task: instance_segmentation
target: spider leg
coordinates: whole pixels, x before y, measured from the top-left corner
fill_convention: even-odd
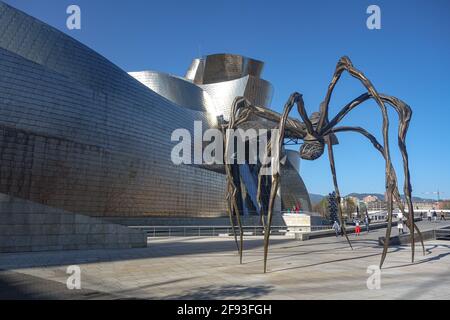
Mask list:
[[[364,129],[359,127],[337,127],[331,130],[334,133],[349,131],[356,132],[361,134],[368,138],[374,146],[381,154],[384,158],[384,151],[381,145],[374,136],[369,133]],[[398,205],[403,214],[408,217],[408,221],[414,214],[411,214],[412,210],[409,210],[407,215],[403,206],[398,188],[398,184],[395,170],[391,163],[391,169],[392,177],[394,184],[394,189],[393,196],[394,194],[394,199]],[[414,222],[410,227],[410,231],[413,235],[415,229],[417,233],[421,242],[422,247],[423,251],[423,255],[425,255],[425,248],[421,231]]]
[[[273,111],[260,107],[251,105],[244,97],[237,97],[233,103],[231,110],[231,116],[228,125],[228,129],[234,129],[243,124],[253,115],[263,118],[271,122],[280,123],[281,115]],[[232,211],[234,210],[238,226],[240,231],[241,249],[239,249],[242,262],[242,242],[243,234],[240,220],[239,211],[236,201],[236,196],[237,190],[236,186],[233,182],[232,166],[227,164],[225,166],[227,176],[227,180],[229,184],[229,207],[230,221],[234,221]],[[272,219],[271,217],[272,213],[267,212],[267,219],[265,219],[265,212],[266,208],[261,205],[261,187],[263,183],[267,183],[267,176],[261,175],[261,167],[258,176],[258,183],[257,200],[261,209],[260,214],[261,222],[267,235],[266,246],[266,258],[268,249],[269,235],[270,227],[267,222]],[[305,124],[297,120],[287,118],[287,113],[281,125],[281,131],[284,138],[284,133],[287,127],[289,132],[298,138],[302,138],[306,135]],[[285,109],[288,108],[288,113],[294,104],[301,98],[301,94],[295,93],[290,98],[286,104]],[[225,158],[228,159],[229,155],[229,151],[227,148],[227,142],[229,138],[224,132],[225,150]],[[271,204],[270,200],[271,196],[269,194],[269,203],[268,207],[272,206],[273,212],[274,197]],[[277,178],[272,185],[278,186]],[[235,240],[237,244],[237,237],[234,229]],[[269,148],[267,152],[271,149]]]
[[[325,101],[321,106],[323,114],[322,113],[318,128],[319,133],[323,126],[328,120],[328,106],[331,96],[331,94],[337,81],[341,75],[343,71],[347,71],[351,76],[359,80],[365,87],[369,94],[371,94],[381,110],[383,118],[382,128],[384,148],[385,170],[386,192],[388,216],[388,221],[392,221],[393,203],[393,183],[391,177],[391,162],[389,144],[389,120],[386,107],[383,102],[378,93],[368,78],[360,71],[354,68],[349,58],[344,56],[338,62],[332,82],[329,86]],[[388,249],[388,244],[386,241],[380,265],[381,267],[383,263]],[[391,223],[388,223],[388,227],[386,233],[386,239],[389,239],[391,231]]]
[[[223,134],[225,143],[225,150],[224,154],[225,160],[225,169],[227,178],[228,190],[228,204],[230,220],[232,227],[236,243],[237,245],[237,238],[233,215],[236,219],[239,232],[239,244],[238,248],[240,260],[241,265],[242,264],[243,254],[243,228],[239,208],[237,204],[237,188],[234,182],[234,177],[232,168],[235,164],[231,161],[229,154],[230,150],[229,149],[230,138],[229,134],[231,130],[235,128],[235,123],[240,117],[239,111],[247,106],[248,106],[248,101],[243,97],[237,97],[233,102],[231,110],[230,119],[228,126],[227,131]],[[229,161],[231,163],[226,163]]]
[[[273,175],[272,178],[272,182],[270,196],[268,211],[267,221],[265,225],[264,232],[264,273],[268,272],[267,271],[267,263],[268,251],[269,241],[271,230],[271,226],[273,213],[273,209],[278,189],[279,185],[279,175]]]
[[[263,228],[265,227],[264,213],[264,209],[262,203],[261,196],[262,190],[262,175],[258,174],[258,178],[257,197],[257,201],[260,208],[260,221]]]
[[[394,190],[394,200],[395,200],[404,216],[408,217],[408,221],[410,221],[410,216],[412,216],[408,213],[410,212],[406,213],[405,208],[401,200],[401,197],[399,192],[398,187]],[[425,256],[426,252],[421,231],[415,223],[414,222],[412,226],[417,233],[422,246],[423,254]],[[411,234],[413,234],[414,230],[413,232],[410,224],[409,226]]]
[[[340,201],[341,201],[340,193],[337,181],[337,180],[334,157],[332,142],[330,136],[326,136],[326,143],[328,147],[328,152],[331,170],[332,173],[334,186],[336,195],[338,208],[340,224],[343,232],[350,247],[353,251],[353,248],[347,234],[343,219],[342,210]]]
[[[412,115],[412,110],[408,105],[396,97],[380,94],[379,93],[379,98],[384,102],[393,107],[397,113],[399,118],[398,139],[399,150],[400,150],[402,156],[405,181],[404,182],[404,192],[409,214],[405,215],[408,219],[408,225],[411,231],[410,239],[412,250],[412,262],[414,262],[415,240],[414,230],[416,230],[422,245],[424,255],[425,253],[422,234],[419,229],[415,224],[414,219],[414,209],[412,203],[412,190],[410,180],[409,164],[408,155],[406,147],[406,137]],[[369,93],[364,93],[349,103],[323,128],[321,130],[319,134],[323,135],[327,135],[331,129],[345,117],[351,110],[355,108],[363,102],[374,97]],[[395,176],[396,185],[397,187],[397,179]],[[384,150],[382,150],[383,155],[384,156]]]
[[[232,198],[235,214],[239,228],[240,244],[240,251],[239,249],[240,257],[240,264],[242,264],[243,256],[243,228],[239,210],[236,199],[237,195],[237,189],[235,185],[233,188]]]
[[[278,191],[280,174],[278,168],[273,168],[275,165],[278,167],[281,153],[282,153],[283,143],[285,134],[286,124],[290,112],[295,103],[298,106],[303,106],[302,94],[294,93],[289,98],[285,106],[280,120],[278,141],[276,141],[276,137],[271,137],[271,141],[268,145],[267,150],[275,150],[275,160],[276,164],[272,163],[272,182],[269,200],[267,219],[264,229],[264,273],[267,273],[267,263],[268,251],[271,228],[273,213],[273,209]],[[278,142],[274,146],[273,142]],[[274,157],[273,151],[271,156]]]
[[[239,244],[237,238],[235,223],[233,215],[233,212],[231,204],[231,186],[228,182],[227,185],[227,193],[226,198],[227,208],[227,212],[229,216],[230,222],[231,227],[233,232],[234,238],[238,253],[240,252],[240,249]]]
[[[392,194],[389,193],[391,192],[387,192],[386,197],[387,197],[388,205],[388,226],[386,232],[383,250],[382,255],[380,262],[380,269],[381,269],[385,261],[389,246],[390,242],[390,239],[392,228],[393,213],[392,206]]]
[[[227,183],[226,184],[226,196],[225,196],[227,207],[227,212],[229,216],[230,223],[232,230],[235,242],[237,247],[238,253],[240,252],[239,244],[238,244],[236,231],[235,222],[233,216],[233,210],[231,198],[232,191],[232,186],[230,182],[227,166],[226,162],[225,164],[226,178]],[[227,156],[227,152],[226,145],[227,147],[226,134],[226,130],[223,126],[222,129],[222,134],[224,141],[224,158],[225,160]],[[236,100],[233,102],[236,103]]]
[[[328,88],[325,99],[324,100],[321,104],[320,107],[320,117],[317,130],[320,131],[323,127],[325,125],[328,123],[328,113],[329,105],[333,91],[337,83],[345,69],[343,61],[345,59],[349,59],[346,57],[341,57],[337,64],[331,81],[328,87]]]
[[[395,108],[399,116],[400,122],[399,126],[398,139],[398,143],[400,151],[402,155],[403,164],[405,180],[404,183],[404,193],[406,201],[408,208],[408,218],[410,231],[411,241],[412,257],[412,262],[414,262],[415,241],[414,232],[415,227],[414,216],[414,210],[412,202],[412,189],[410,181],[409,162],[408,155],[406,147],[406,136],[409,126],[410,120],[412,115],[412,111],[410,107],[402,101],[394,97],[386,96],[384,97],[388,102],[391,105]],[[420,231],[418,231],[419,237],[423,245],[423,240]],[[423,246],[424,253],[425,255],[425,250]]]

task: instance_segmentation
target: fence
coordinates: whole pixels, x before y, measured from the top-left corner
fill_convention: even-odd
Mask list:
[[[130,226],[130,228],[139,229],[145,232],[148,237],[190,237],[197,236],[199,237],[203,236],[207,237],[224,236],[233,236],[233,230],[231,226]],[[300,227],[288,226],[271,226],[271,235],[285,235],[289,229],[304,229],[304,232],[327,230],[332,228],[329,226],[316,226],[306,227],[298,226]],[[243,226],[243,232],[245,236],[259,236],[264,235],[264,226]],[[236,233],[239,234],[238,228],[236,226]]]

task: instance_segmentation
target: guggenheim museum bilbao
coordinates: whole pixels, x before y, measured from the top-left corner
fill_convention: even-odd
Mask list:
[[[126,72],[89,48],[54,28],[18,10],[0,2],[0,193],[6,196],[93,217],[220,217],[227,216],[225,194],[226,178],[223,166],[175,164],[171,161],[171,151],[176,143],[170,139],[174,130],[184,128],[194,134],[194,122],[201,121],[203,130],[218,127],[229,120],[232,101],[238,96],[244,96],[254,105],[270,108],[273,89],[269,82],[261,78],[263,62],[233,54],[215,54],[194,59],[183,77],[152,71]],[[295,152],[285,151],[288,159],[282,165],[279,198],[279,211],[298,205],[305,211],[311,211],[309,196],[298,171],[300,159]],[[245,181],[239,195],[241,212],[246,215],[256,215],[256,175],[243,167],[241,178]]]

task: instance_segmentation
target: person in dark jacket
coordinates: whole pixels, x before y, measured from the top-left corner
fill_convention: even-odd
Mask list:
[[[368,217],[367,213],[364,220],[366,225],[367,231],[368,234],[370,231],[370,224],[371,220],[369,216]]]

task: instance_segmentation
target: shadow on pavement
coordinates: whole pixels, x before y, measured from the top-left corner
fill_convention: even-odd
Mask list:
[[[266,295],[272,291],[274,287],[265,285],[251,287],[247,286],[234,285],[218,286],[207,286],[194,289],[183,292],[178,295],[173,295],[165,297],[164,299],[175,300],[197,300],[220,299],[255,299],[262,296]]]
[[[282,271],[298,269],[306,268],[311,267],[328,264],[332,263],[336,263],[345,261],[356,260],[371,257],[377,256],[381,255],[381,252],[379,253],[370,254],[366,255],[362,255],[346,258],[330,260],[311,264],[305,265],[286,268],[276,270],[268,271],[268,273],[282,272]],[[392,253],[403,250],[402,248],[392,248],[394,249],[388,253]]]
[[[15,270],[23,268],[41,267],[48,266],[59,266],[79,264],[120,261],[127,260],[144,259],[202,254],[212,254],[237,253],[235,242],[230,240],[209,242],[204,238],[203,242],[192,242],[187,239],[178,242],[174,241],[166,242],[152,242],[150,241],[147,248],[125,249],[107,249],[85,250],[61,251],[36,252],[22,253],[0,254],[0,270]],[[262,239],[246,239],[244,243],[244,255],[246,250],[250,250],[262,247],[263,243]],[[292,239],[275,239],[271,240],[271,245],[279,244],[292,241]]]
[[[423,264],[423,263],[427,263],[433,261],[438,261],[449,255],[450,255],[450,251],[448,252],[439,254],[435,256],[426,258],[422,260],[411,263],[400,265],[382,268],[385,269],[393,269]],[[427,248],[426,251],[430,254],[431,254],[433,249],[435,249],[439,247],[444,247],[450,249],[450,245],[435,245],[431,248]]]
[[[65,284],[20,273],[8,271],[0,271],[0,300],[53,300],[92,299],[116,299],[117,297],[113,295],[101,292],[83,289],[79,290],[68,290]]]

